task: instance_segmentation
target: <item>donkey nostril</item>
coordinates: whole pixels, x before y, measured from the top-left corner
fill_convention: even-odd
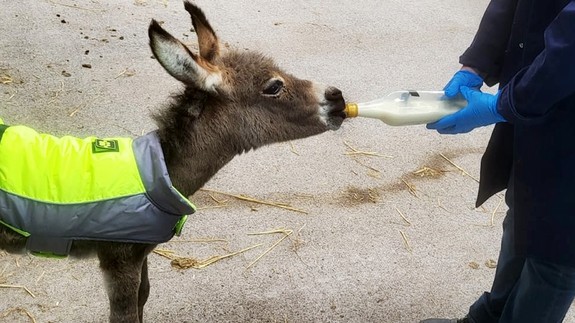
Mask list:
[[[325,97],[327,100],[334,101],[343,99],[342,92],[338,88],[332,87],[330,87],[326,89],[325,93]]]

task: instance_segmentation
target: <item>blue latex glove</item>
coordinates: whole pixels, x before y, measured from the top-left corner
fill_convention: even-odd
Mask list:
[[[490,125],[499,122],[503,122],[507,121],[497,112],[497,103],[499,92],[495,95],[484,93],[478,90],[470,88],[466,86],[461,86],[460,90],[464,97],[468,101],[468,105],[456,113],[446,116],[434,123],[427,124],[427,129],[435,129],[442,134],[451,134],[466,133],[478,127]]]
[[[463,86],[479,89],[483,83],[483,79],[478,75],[472,72],[465,70],[461,70],[456,72],[452,78],[444,88],[445,94],[448,98],[452,98],[456,96],[460,91],[460,87]]]

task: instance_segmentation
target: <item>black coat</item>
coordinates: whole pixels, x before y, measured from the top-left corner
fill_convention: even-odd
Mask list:
[[[471,45],[460,58],[461,64],[476,68],[489,86],[499,83],[501,91],[497,109],[509,122],[496,124],[482,161],[480,182],[477,206],[510,184],[514,189],[514,197],[510,204],[515,210],[515,223],[516,249],[520,254],[575,267],[575,1],[561,0],[492,0],[484,15],[477,33]]]

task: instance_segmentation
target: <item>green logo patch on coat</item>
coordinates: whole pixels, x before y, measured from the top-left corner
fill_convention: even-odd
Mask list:
[[[95,139],[92,143],[92,152],[94,153],[111,152],[118,152],[119,150],[118,140],[113,140]]]

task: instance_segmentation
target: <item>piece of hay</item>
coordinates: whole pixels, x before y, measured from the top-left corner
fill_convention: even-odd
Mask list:
[[[220,200],[214,197],[213,194],[208,194],[210,198],[214,201],[219,204],[226,204],[227,200]]]
[[[241,200],[249,202],[271,206],[280,208],[304,214],[308,214],[308,212],[303,210],[292,207],[289,204],[285,203],[272,202],[260,200],[243,195],[237,195],[223,192],[211,189],[202,188],[201,191],[210,192],[228,196]]]
[[[6,102],[10,101],[17,93],[18,92],[16,92],[12,93],[7,99]]]
[[[449,213],[452,213],[442,205],[440,199],[439,201],[439,196],[437,199],[438,207],[444,210]]]
[[[44,276],[45,275],[45,271],[42,271],[41,275],[37,278],[35,284],[37,285]]]
[[[293,142],[290,141],[289,143],[290,145],[290,151],[296,155],[300,156],[300,153],[297,152],[293,143]]]
[[[402,218],[407,224],[409,226],[413,225],[411,223],[403,214],[397,207],[394,207],[399,214]]]
[[[450,163],[452,165],[462,172],[462,173],[466,175],[477,182],[478,184],[479,182],[480,181],[471,175],[466,171],[462,168],[453,162],[444,155],[441,153],[440,152],[440,156]]]
[[[495,215],[497,212],[503,201],[503,200],[501,197],[500,200],[498,204],[494,210],[493,211],[491,217],[491,226],[494,226],[494,221]]]
[[[407,249],[411,254],[412,250],[412,249],[408,239],[407,238],[406,234],[401,230],[398,230],[400,233],[402,237],[404,242]]]
[[[381,172],[381,171],[362,162],[360,160],[355,157],[354,156],[353,160],[362,166],[366,167],[367,168],[376,174],[380,174]]]
[[[0,288],[8,288],[17,289],[21,289],[25,291],[31,296],[34,298],[36,297],[27,287],[19,285],[12,285],[4,284],[0,284]]]
[[[79,113],[80,108],[78,108],[76,109],[69,114],[69,117],[73,117],[78,111]]]
[[[84,103],[79,106],[73,111],[69,114],[69,117],[72,117],[78,113],[78,112],[86,107],[87,107],[88,104],[86,103]]]
[[[279,229],[275,229],[277,230],[273,230],[264,232],[255,233],[247,234],[250,235],[261,235],[272,234],[281,233],[285,235],[277,241],[269,248],[259,256],[246,267],[246,270],[253,266],[254,265],[262,258],[271,251],[284,240],[290,236],[293,232],[293,230]]]
[[[122,76],[127,77],[135,76],[136,72],[135,70],[126,68],[113,78],[116,79]]]
[[[378,157],[393,158],[393,156],[384,155],[374,152],[365,151],[361,151],[353,147],[348,143],[345,141],[343,141],[344,145],[350,149],[352,151],[345,152],[344,155],[362,155],[367,156]]]
[[[416,188],[414,184],[411,184],[407,182],[407,181],[402,178],[401,180],[407,187],[409,192],[414,196],[419,198],[419,196],[417,194]]]
[[[424,167],[412,173],[415,175],[417,175],[421,177],[436,177],[440,175],[444,172],[442,171],[441,171],[425,166]]]

